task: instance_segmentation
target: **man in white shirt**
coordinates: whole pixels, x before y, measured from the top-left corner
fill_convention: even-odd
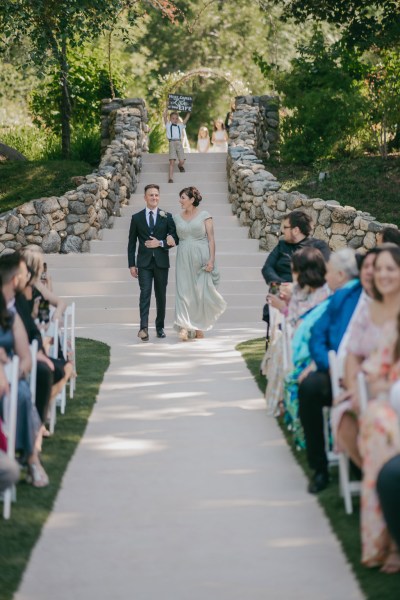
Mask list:
[[[166,132],[169,143],[169,177],[168,182],[173,184],[173,177],[175,162],[178,159],[178,167],[180,172],[184,172],[185,170],[184,166],[185,158],[182,140],[186,124],[190,116],[188,112],[182,122],[179,122],[179,116],[177,112],[172,112],[168,118],[168,112],[166,108],[163,116],[166,129]]]

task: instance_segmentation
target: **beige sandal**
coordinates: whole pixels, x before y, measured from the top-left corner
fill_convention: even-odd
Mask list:
[[[187,329],[183,328],[181,328],[178,335],[181,340],[184,341],[188,341],[189,337],[189,333]]]

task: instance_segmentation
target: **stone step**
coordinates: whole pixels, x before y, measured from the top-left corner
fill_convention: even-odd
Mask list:
[[[251,239],[248,235],[248,228],[238,226],[235,222],[233,226],[224,227],[223,225],[219,225],[215,217],[214,220],[215,235],[217,239],[235,239],[233,240],[242,239],[240,240]],[[109,239],[109,232],[117,231],[128,240],[128,234],[131,221],[131,216],[124,218],[116,218],[112,228],[102,230],[102,239],[107,240]],[[221,221],[225,223],[225,220]]]
[[[208,171],[214,164],[226,164],[227,157],[227,153],[214,153],[210,152],[208,153],[186,153],[185,156],[186,164],[195,164],[199,169],[203,168]],[[154,164],[168,164],[169,158],[168,153],[162,153],[158,154],[152,153],[147,153],[142,155],[142,161],[143,165]]]
[[[78,309],[104,309],[104,310],[121,308],[122,309],[131,309],[139,306],[139,287],[135,281],[132,281],[130,293],[122,295],[117,294],[93,295],[80,296],[76,295],[69,295],[63,296],[68,303],[75,301]],[[219,288],[220,292],[229,306],[245,306],[248,301],[248,293],[228,293]],[[168,284],[167,299],[167,306],[174,306],[175,296],[173,287]],[[265,294],[252,295],[252,304],[262,305],[265,298]]]
[[[182,187],[193,185],[197,187],[204,183],[204,171],[186,164],[184,173],[179,172],[176,167],[173,178],[176,184],[180,183]],[[143,186],[149,183],[154,183],[164,185],[168,180],[168,165],[164,169],[160,168],[149,170],[147,165],[141,172],[140,181]],[[226,170],[220,169],[222,170],[207,172],[207,182],[223,182],[227,183],[227,177]]]
[[[75,298],[88,295],[98,295],[100,296],[109,294],[122,295],[127,295],[132,293],[133,286],[136,285],[126,268],[124,280],[120,281],[115,280],[111,282],[102,280],[95,281],[91,280],[77,281],[78,280],[69,281],[63,280],[63,268],[58,273],[58,278],[53,276],[54,289],[55,293],[60,296],[66,298]],[[218,289],[222,295],[229,294],[252,295],[256,295],[264,299],[266,292],[266,286],[264,280],[260,277],[258,281],[251,281],[251,290],[249,282],[241,279],[235,280],[226,280],[223,275]],[[168,289],[168,294],[174,294],[175,288],[175,277],[171,271],[169,278]],[[50,275],[54,276],[52,270]],[[241,298],[244,302],[247,299]]]
[[[164,193],[175,193],[177,196],[182,189],[191,185],[197,187],[204,198],[207,194],[214,193],[223,193],[227,196],[228,194],[226,181],[210,181],[201,173],[193,174],[193,175],[177,173],[174,177],[174,183],[168,183],[167,177],[158,177],[157,181],[154,181],[149,178],[140,178],[139,186],[138,188],[141,192],[148,183],[157,183],[160,187],[161,199]]]
[[[92,240],[90,247],[90,254],[123,254],[127,248],[127,239],[120,241],[121,237],[121,232],[117,230],[108,230],[107,236],[107,240]],[[248,239],[239,239],[235,240],[233,235],[231,239],[227,239],[223,240],[218,238],[218,232],[216,232],[216,237],[217,257],[219,252],[237,252],[241,251],[246,252],[255,252],[259,249],[259,244],[258,240]]]
[[[78,328],[81,324],[87,326],[95,324],[130,324],[138,326],[139,322],[139,307],[106,309],[94,308],[81,308],[77,305],[76,312],[76,321]],[[262,308],[262,304],[255,302],[251,304],[247,302],[245,307],[241,305],[237,306],[228,306],[225,312],[218,321],[218,323],[239,323],[243,321],[251,323],[262,323],[261,316]],[[172,326],[174,317],[174,307],[172,306],[166,308],[166,322],[167,326]],[[149,315],[149,323],[154,324],[156,313],[155,307],[151,307]],[[155,303],[153,298],[151,303]]]
[[[107,255],[87,253],[85,254],[77,254],[62,255],[62,260],[51,258],[55,255],[47,255],[46,260],[50,274],[53,275],[53,269],[64,268],[76,268],[80,269],[85,268],[89,269],[94,268],[101,269],[116,268],[127,265],[127,248],[121,253],[115,253]],[[266,254],[262,252],[247,253],[237,252],[217,252],[217,261],[220,268],[227,266],[235,266],[243,268],[249,265],[262,267],[266,258]],[[171,264],[173,264],[175,259],[175,250],[170,250],[170,256]]]
[[[164,173],[164,176],[169,173],[169,164],[167,163],[158,164],[150,163],[145,163],[142,167],[140,174],[141,179],[147,179]],[[217,180],[219,176],[227,178],[227,171],[225,162],[220,163],[210,164],[207,175],[213,177],[213,180]],[[185,164],[185,173],[204,173],[204,166],[201,166],[197,163],[186,161]],[[181,175],[176,165],[174,172],[179,173]]]
[[[180,210],[179,195],[180,187],[178,191],[173,191],[169,192],[170,187],[166,188],[162,188],[160,195],[160,205],[161,209],[164,205],[168,205],[168,211],[173,206],[175,211]],[[230,204],[228,200],[228,193],[225,185],[225,190],[221,192],[213,192],[204,196],[201,205],[202,208],[205,203],[212,204],[219,204],[224,205],[227,209],[227,215],[229,212],[229,208]],[[145,206],[143,191],[140,188],[141,183],[139,186],[138,191],[130,196],[129,202],[129,206],[138,204],[138,211]]]
[[[123,265],[121,267],[113,268],[94,267],[89,269],[86,267],[78,268],[64,267],[57,270],[52,270],[51,274],[55,285],[59,281],[66,283],[70,283],[79,282],[90,281],[97,282],[101,281],[108,282],[117,282],[130,281],[131,277],[127,266]],[[259,266],[249,266],[245,268],[239,268],[236,265],[232,266],[224,266],[221,270],[221,278],[228,281],[235,281],[258,282],[262,278]],[[170,270],[170,277],[171,281],[174,277],[175,270],[173,265]],[[112,293],[112,287],[109,292]]]
[[[211,200],[203,200],[199,209],[208,211],[212,217],[220,216],[224,217],[224,221],[232,215],[231,210],[231,206],[225,198],[225,203],[221,202],[215,203]],[[181,208],[177,198],[173,199],[160,201],[160,209],[172,213],[173,215],[180,212]],[[123,208],[123,215],[126,216],[131,215],[144,209],[144,201],[138,199],[138,203],[134,202]],[[236,220],[238,220],[236,216]]]

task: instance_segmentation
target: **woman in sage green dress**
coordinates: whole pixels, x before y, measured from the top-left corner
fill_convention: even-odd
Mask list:
[[[211,329],[215,322],[226,309],[226,303],[216,288],[219,281],[219,274],[215,265],[215,245],[212,216],[207,212],[198,208],[203,197],[195,187],[186,187],[180,193],[180,201],[182,212],[174,216],[176,228],[179,239],[176,261],[176,286],[175,319],[174,326],[179,332],[179,336],[184,342],[190,338],[204,338],[203,332]],[[172,237],[167,243],[174,245]]]

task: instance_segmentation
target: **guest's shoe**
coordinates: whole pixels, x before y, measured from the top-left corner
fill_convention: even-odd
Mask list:
[[[143,341],[148,341],[149,339],[148,329],[146,328],[142,328],[138,333],[138,337]]]
[[[309,493],[313,494],[317,494],[328,486],[329,482],[329,477],[328,473],[324,472],[316,472],[313,477],[307,488]]]
[[[168,183],[173,183],[173,179],[171,178],[169,178]]]
[[[185,172],[185,168],[183,166],[179,166],[178,164],[179,171],[181,172]]]
[[[157,338],[166,338],[166,336],[165,332],[163,328],[159,328],[156,330]]]

